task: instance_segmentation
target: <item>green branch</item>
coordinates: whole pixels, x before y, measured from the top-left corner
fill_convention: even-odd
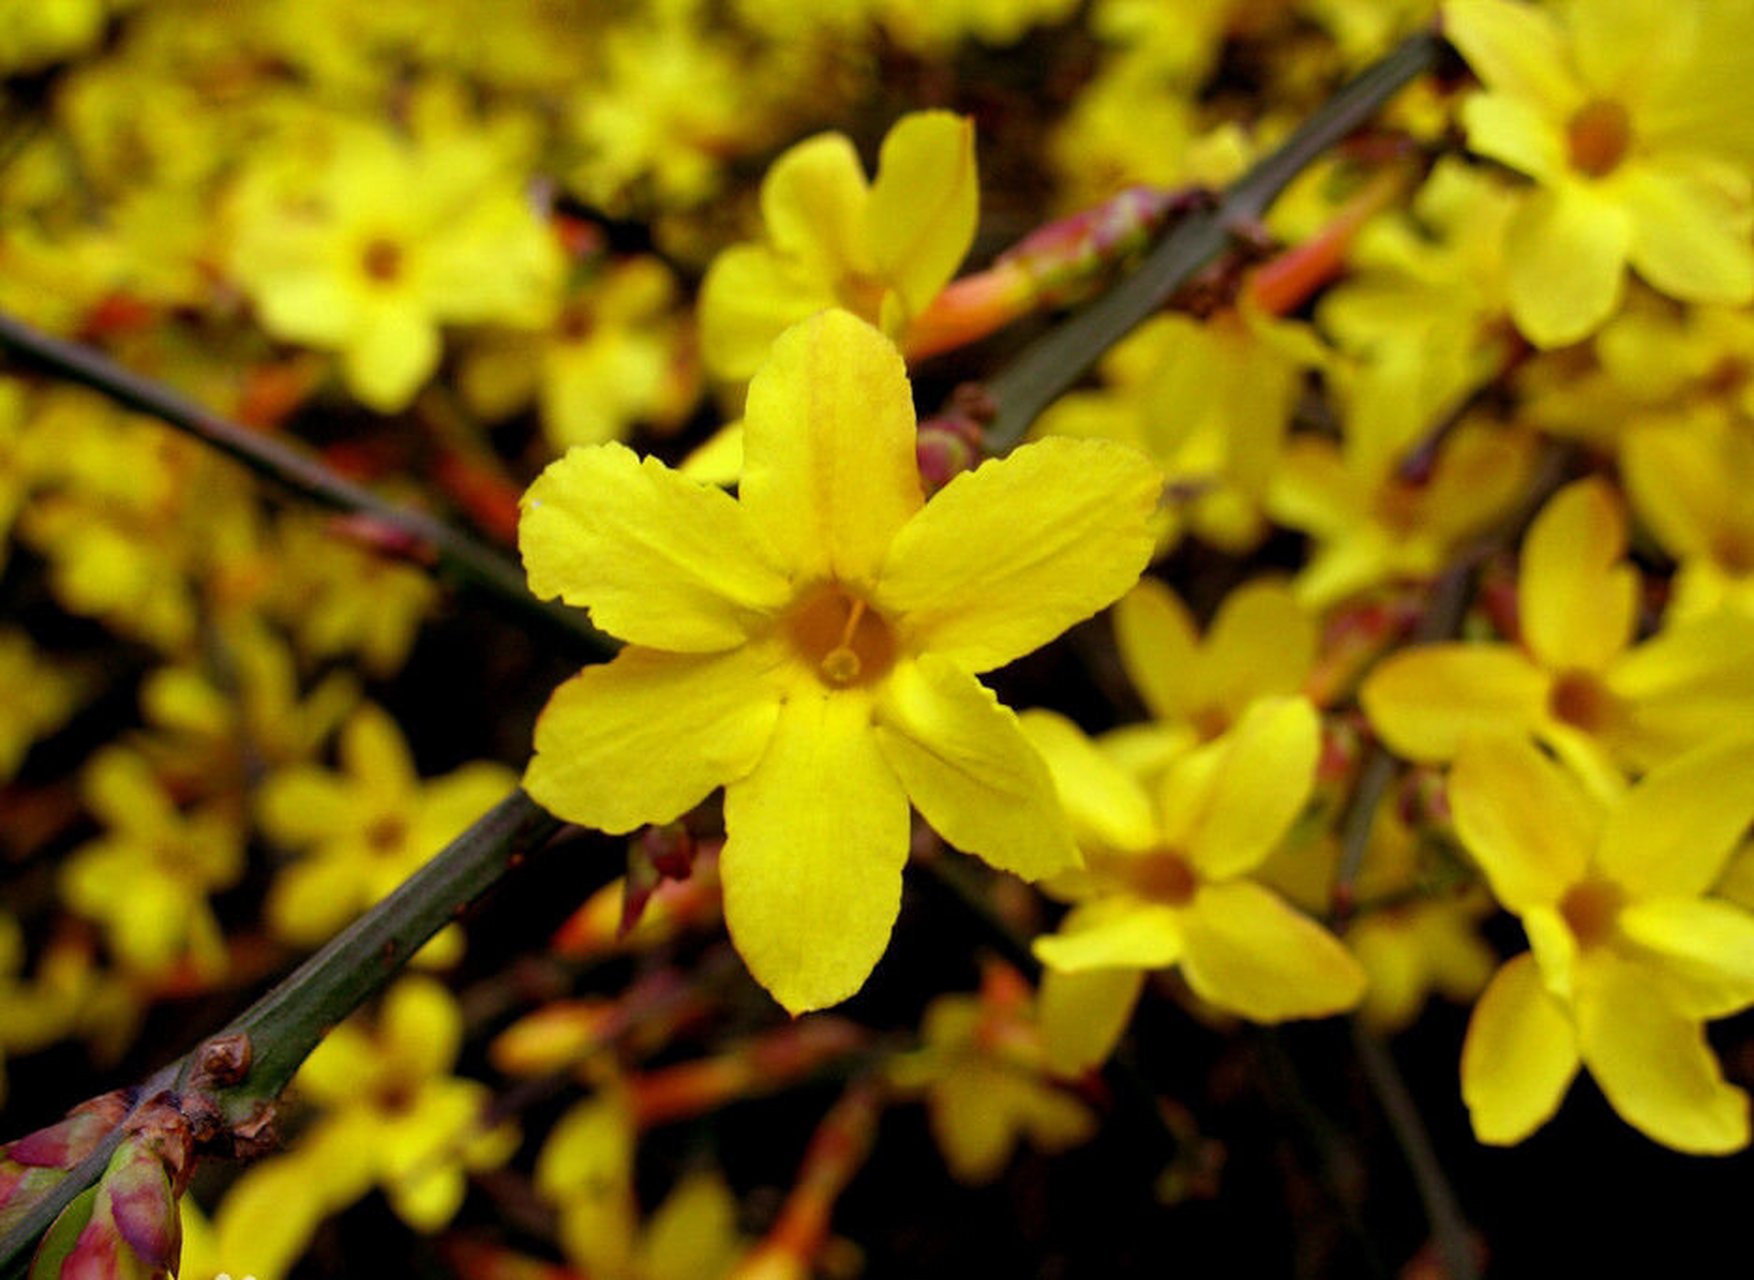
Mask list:
[[[300,1065],[328,1031],[388,983],[420,947],[527,854],[542,845],[564,825],[518,789],[492,809],[373,908],[338,935],[209,1042],[247,1036],[250,1048],[248,1073],[241,1080],[213,1090],[232,1125],[245,1123],[280,1094]]]
[[[478,820],[387,897],[343,931],[228,1026],[184,1058],[159,1071],[135,1092],[141,1102],[173,1088],[182,1093],[185,1110],[193,1113],[203,1100],[216,1107],[223,1128],[247,1133],[264,1118],[297,1069],[330,1029],[388,984],[421,946],[530,852],[540,847],[564,825],[518,789]],[[37,1242],[64,1207],[99,1178],[123,1132],[119,1125],[102,1144],[34,1203],[0,1239],[0,1276],[21,1274]],[[215,1057],[237,1062],[241,1069],[236,1079],[213,1078]]]
[[[984,384],[998,411],[985,436],[990,450],[1000,453],[1016,444],[1037,416],[1090,369],[1103,353],[1154,312],[1231,244],[1233,229],[1256,222],[1290,181],[1317,157],[1371,118],[1391,97],[1435,64],[1443,45],[1435,35],[1423,33],[1411,37],[1337,93],[1290,138],[1231,187],[1215,209],[1183,218],[1134,272],[1081,311],[1025,349],[1008,367]]]
[[[430,553],[442,568],[566,637],[575,648],[606,654],[615,646],[591,626],[582,612],[537,600],[529,593],[521,567],[510,558],[428,514],[385,501],[365,487],[345,479],[302,450],[217,415],[162,382],[134,372],[89,347],[56,338],[0,312],[0,344],[27,365],[98,392],[122,406],[153,417],[205,443],[291,493],[326,508],[364,516],[401,536],[411,548]]]

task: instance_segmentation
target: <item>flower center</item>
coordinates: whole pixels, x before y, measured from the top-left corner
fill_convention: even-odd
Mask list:
[[[1568,121],[1566,130],[1570,161],[1573,168],[1591,177],[1600,178],[1612,172],[1623,161],[1631,143],[1631,123],[1627,112],[1619,102],[1597,98],[1580,107]]]
[[[375,238],[366,245],[361,256],[361,267],[368,278],[381,283],[390,283],[401,275],[403,267],[403,255],[400,246],[387,238]]]
[[[805,592],[786,619],[785,630],[795,650],[826,684],[838,688],[870,684],[884,676],[893,665],[896,654],[895,634],[887,621],[862,598],[837,583],[823,583]]]
[[[366,842],[375,854],[386,855],[400,851],[408,835],[407,821],[397,815],[384,815],[372,822],[366,830]]]
[[[1615,698],[1594,674],[1574,671],[1563,674],[1555,681],[1549,696],[1549,710],[1557,720],[1594,735],[1604,730],[1612,720],[1615,708]]]
[[[1198,877],[1181,853],[1173,850],[1156,850],[1136,860],[1129,871],[1133,886],[1141,896],[1170,906],[1184,906],[1192,899],[1199,886]]]
[[[1587,880],[1570,888],[1560,905],[1560,913],[1581,947],[1590,948],[1605,941],[1613,934],[1616,917],[1624,901],[1624,894],[1618,886],[1603,880]]]

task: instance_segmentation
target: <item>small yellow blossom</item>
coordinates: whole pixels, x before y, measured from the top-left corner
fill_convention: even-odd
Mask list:
[[[1522,1140],[1555,1113],[1580,1066],[1586,1066],[1619,1116],[1658,1142],[1695,1154],[1738,1151],[1750,1141],[1747,1093],[1725,1082],[1701,1025],[1754,1005],[1754,913],[1709,894],[1754,814],[1754,747],[1745,740],[1707,746],[1677,758],[1607,801],[1590,793],[1524,738],[1470,737],[1450,773],[1450,796],[1458,831],[1503,905],[1521,918],[1533,949],[1501,967],[1475,1009],[1462,1056],[1462,1087],[1476,1133],[1485,1143],[1508,1144]]]
[[[308,764],[294,764],[271,775],[261,788],[259,809],[262,826],[270,837],[304,853],[279,873],[266,904],[269,921],[282,937],[308,946],[321,942],[362,911],[382,899],[510,790],[515,780],[509,768],[479,761],[437,779],[421,780],[394,720],[368,703],[349,720],[341,736],[341,773]],[[454,954],[456,939],[452,937],[446,954]]]
[[[87,767],[83,781],[87,806],[108,827],[105,834],[75,849],[62,868],[61,889],[73,911],[102,922],[112,949],[125,964],[150,976],[162,976],[179,962],[187,961],[198,975],[211,978],[223,971],[227,958],[220,927],[207,900],[209,892],[233,885],[243,871],[242,834],[237,821],[217,804],[185,814],[163,787],[142,755],[114,745],[100,752]]]
[[[977,225],[978,193],[972,122],[942,111],[913,113],[896,123],[882,143],[876,180],[868,184],[853,143],[841,133],[822,134],[795,145],[774,162],[760,188],[766,242],[734,245],[715,258],[701,289],[700,318],[703,355],[710,372],[726,380],[744,380],[756,372],[781,330],[829,306],[847,309],[904,346],[908,326],[938,294],[967,253]]]
[[[1668,627],[1635,645],[1640,583],[1636,568],[1623,560],[1626,546],[1625,514],[1610,487],[1596,479],[1576,482],[1555,496],[1536,519],[1525,541],[1517,593],[1523,644],[1447,643],[1408,649],[1385,660],[1363,683],[1359,699],[1379,735],[1401,756],[1425,763],[1449,760],[1469,733],[1519,731],[1538,738],[1597,786],[1613,787],[1621,770],[1638,772],[1743,724],[1754,714],[1754,620],[1725,612]]]
[[[1078,858],[1043,766],[1008,711],[976,677],[1034,649],[1111,601],[1135,581],[1151,549],[1150,521],[1161,479],[1140,455],[1111,443],[1043,441],[957,477],[926,504],[916,462],[911,394],[899,354],[877,331],[845,312],[828,311],[788,331],[749,388],[743,480],[736,499],[614,445],[573,449],[527,492],[519,537],[533,592],[589,607],[598,626],[631,642],[612,663],[588,668],[555,692],[539,721],[526,789],[559,816],[616,833],[676,818],[723,784],[728,837],[720,860],[729,933],[756,977],[792,1012],[834,1004],[858,990],[884,950],[898,910],[911,802],[950,843],[1031,879],[1072,866]]]
[[[562,267],[558,245],[521,195],[495,148],[471,134],[427,141],[415,149],[379,132],[354,129],[341,133],[327,162],[312,170],[309,158],[289,148],[247,175],[234,194],[231,217],[236,230],[229,257],[231,270],[258,307],[264,327],[277,337],[340,353],[349,390],[370,407],[386,413],[404,408],[440,362],[442,324],[495,322],[528,327],[538,323],[552,306]]]
[[[1754,107],[1746,74],[1733,79],[1715,76],[1730,49],[1745,48],[1750,31],[1745,7],[1686,0],[1660,5],[1585,3],[1549,9],[1502,0],[1452,0],[1444,6],[1444,31],[1486,86],[1462,106],[1470,147],[1533,178],[1536,185],[1505,230],[1511,312],[1530,341],[1547,348],[1580,340],[1601,325],[1619,306],[1628,264],[1657,289],[1686,301],[1743,304],[1754,298],[1754,182],[1740,123]]]
[[[1354,1006],[1364,993],[1365,977],[1357,962],[1330,933],[1251,878],[1303,812],[1312,790],[1319,749],[1319,719],[1303,698],[1267,698],[1255,702],[1224,737],[1176,758],[1151,782],[1130,774],[1067,720],[1050,712],[1032,711],[1023,716],[1025,731],[1045,755],[1083,850],[1087,869],[1060,876],[1048,886],[1076,903],[1055,935],[1036,940],[1035,952],[1048,968],[1042,999],[1050,1062],[1072,1071],[1103,1061],[1119,1039],[1148,971],[1176,965],[1197,995],[1219,1008],[1262,1022],[1327,1015]]]
[[[1021,1139],[1046,1152],[1056,1152],[1085,1141],[1095,1132],[1095,1117],[1087,1106],[1048,1078],[1046,1051],[1029,989],[1015,970],[995,965],[986,970],[979,995],[944,995],[930,1002],[921,1026],[922,1048],[895,1063],[890,1076],[903,1089],[924,1091],[930,1127],[953,1175],[967,1184],[991,1182],[1002,1173]]]

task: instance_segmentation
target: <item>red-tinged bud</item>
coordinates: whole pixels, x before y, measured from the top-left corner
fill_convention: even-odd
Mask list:
[[[245,375],[235,409],[236,419],[246,425],[261,429],[277,428],[307,400],[321,380],[325,368],[320,361],[301,357],[283,362],[254,366]]]
[[[356,513],[331,517],[326,526],[330,533],[381,554],[426,566],[437,564],[437,552],[431,543],[411,533],[368,514]]]
[[[158,319],[158,312],[152,303],[125,293],[117,292],[107,294],[96,302],[85,314],[79,335],[82,341],[92,342],[141,330],[153,324]]]
[[[655,945],[675,936],[679,930],[713,924],[719,919],[722,905],[717,859],[720,842],[698,844],[693,857],[692,872],[684,879],[660,879],[652,888],[634,930],[624,935],[619,927],[624,911],[625,881],[617,881],[592,895],[555,933],[550,944],[555,954],[565,959],[584,960]]]
[[[192,1167],[192,1141],[188,1126],[174,1105],[162,1100],[147,1104],[128,1120],[131,1131],[114,1153],[100,1182],[72,1202],[46,1234],[33,1261],[30,1280],[165,1280],[175,1274],[180,1257],[181,1221],[178,1202]]]
[[[128,1108],[125,1096],[119,1092],[104,1095],[82,1105],[61,1122],[21,1138],[0,1149],[0,1234],[4,1233],[71,1170],[100,1146],[106,1136],[125,1118]]]
[[[1337,716],[1324,719],[1321,749],[1316,772],[1316,785],[1318,789],[1335,795],[1351,782],[1363,753],[1366,733],[1363,725],[1350,716]]]
[[[672,822],[667,824],[647,825],[629,845],[618,936],[625,938],[640,921],[653,892],[662,880],[685,880],[692,872],[696,846],[696,841],[682,822]]]
[[[1440,835],[1449,840],[1456,839],[1444,772],[1431,766],[1417,766],[1410,771],[1402,784],[1398,797],[1398,817],[1415,832]]]
[[[1251,302],[1264,313],[1286,316],[1302,306],[1321,288],[1338,277],[1345,268],[1352,243],[1369,220],[1399,198],[1405,184],[1405,173],[1398,169],[1381,172],[1345,204],[1335,217],[1310,239],[1278,255],[1251,272],[1246,288]]]

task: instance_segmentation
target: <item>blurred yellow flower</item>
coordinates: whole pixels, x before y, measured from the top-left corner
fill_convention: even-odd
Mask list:
[[[838,132],[819,135],[793,146],[774,162],[760,188],[765,242],[733,245],[714,260],[701,289],[700,318],[703,355],[710,373],[727,380],[744,380],[754,373],[783,329],[826,307],[841,307],[874,325],[904,348],[907,328],[951,278],[972,243],[979,211],[973,123],[945,112],[933,111],[906,115],[891,128],[882,145],[876,179],[868,184],[852,141]]]

